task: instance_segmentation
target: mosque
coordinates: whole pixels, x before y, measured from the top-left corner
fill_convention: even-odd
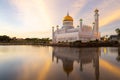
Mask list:
[[[99,24],[99,13],[98,15],[99,10],[97,9],[96,8],[94,17],[95,19],[93,23],[93,26],[84,25],[82,21],[84,20],[80,19],[80,23],[79,27],[76,27],[76,29],[73,25],[73,20],[74,22],[73,18],[69,15],[69,13],[66,14],[68,15],[64,17],[63,21],[63,25],[59,30],[59,26],[56,26],[57,29],[55,30],[53,26],[52,29],[52,41],[53,43],[64,42],[71,42],[78,41],[78,40],[83,42],[87,42],[89,41],[98,39],[98,40],[100,39]]]

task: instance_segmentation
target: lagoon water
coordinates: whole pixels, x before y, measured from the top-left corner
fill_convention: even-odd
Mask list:
[[[92,48],[72,48],[58,47],[54,47],[34,46],[0,46],[0,80],[120,80],[120,47],[110,47]]]

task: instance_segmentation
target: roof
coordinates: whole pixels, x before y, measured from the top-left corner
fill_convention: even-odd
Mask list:
[[[120,35],[111,35],[110,38],[120,38]]]

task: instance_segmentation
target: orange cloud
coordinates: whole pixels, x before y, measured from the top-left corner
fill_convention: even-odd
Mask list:
[[[45,30],[49,29],[48,28],[51,24],[51,20],[49,18],[49,12],[44,1],[45,0],[11,0],[11,4],[12,4],[17,8],[18,12],[18,17],[23,23],[24,29],[21,30],[27,30],[25,29],[32,30],[37,30],[35,29],[39,30],[37,29],[41,30],[39,29]]]
[[[107,16],[102,18],[100,21],[100,27],[104,26],[111,23],[112,22],[116,20],[120,19],[120,10],[115,10],[117,11],[113,11],[113,12],[108,14]]]

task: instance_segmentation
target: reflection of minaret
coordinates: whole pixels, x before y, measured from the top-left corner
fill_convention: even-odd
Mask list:
[[[80,65],[80,70],[82,73],[83,69],[83,65],[85,64],[92,63],[93,60],[93,66],[95,69],[95,74],[96,80],[99,80],[99,58],[100,52],[99,48],[93,48],[92,50],[90,49],[83,49],[79,51],[79,55]],[[86,55],[86,51],[88,52],[92,52]]]
[[[80,70],[82,73],[83,70],[82,61],[80,61]]]
[[[53,50],[52,57],[52,62],[54,62],[54,54],[55,52]]]
[[[79,50],[79,54],[80,66],[80,71],[82,72],[83,71],[83,67],[82,62],[80,59],[81,54],[80,56],[81,50]]]
[[[95,70],[96,80],[99,80],[99,49],[97,49],[97,52],[95,58],[94,57],[95,61],[94,59],[95,63],[94,62],[95,65]]]
[[[120,47],[118,47],[118,55],[116,59],[118,61],[120,61]]]
[[[58,59],[59,61],[58,56],[56,61],[58,64]]]

